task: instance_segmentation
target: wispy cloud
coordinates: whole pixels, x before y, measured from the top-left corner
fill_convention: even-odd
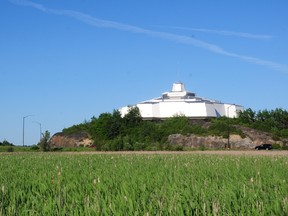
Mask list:
[[[227,51],[220,46],[190,37],[186,36],[169,33],[166,32],[154,31],[131,25],[129,25],[113,21],[105,20],[96,18],[90,15],[75,11],[69,10],[60,10],[50,9],[40,4],[29,1],[23,0],[10,0],[10,2],[18,5],[29,6],[47,13],[71,17],[75,19],[96,27],[116,29],[122,31],[146,35],[152,37],[158,38],[171,41],[178,43],[185,44],[204,49],[214,53],[231,57],[237,58],[244,61],[249,62],[253,64],[260,65],[276,70],[288,73],[288,65],[280,64],[275,62],[264,60],[254,57],[247,56]]]
[[[276,36],[271,35],[253,34],[244,32],[240,32],[223,30],[218,30],[199,28],[198,28],[180,27],[171,26],[173,27],[165,27],[168,28],[184,30],[192,31],[197,32],[201,32],[205,33],[222,35],[239,37],[253,39],[271,39],[275,37]],[[164,27],[166,26],[161,26]]]

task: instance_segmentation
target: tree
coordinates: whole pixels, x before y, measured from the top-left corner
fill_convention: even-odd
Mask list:
[[[102,113],[99,117],[98,119],[94,117],[91,122],[90,129],[90,133],[94,139],[95,140],[99,139],[106,140],[110,140],[115,138],[120,134],[121,124],[122,120],[120,112],[116,110],[114,110],[112,114],[110,113]]]
[[[179,133],[185,135],[191,132],[192,132],[192,128],[188,118],[186,116],[182,115],[176,115],[174,116],[163,121],[163,122],[160,126],[160,132],[162,137],[168,137],[170,134],[174,134]]]
[[[50,146],[49,142],[50,138],[50,132],[46,130],[42,135],[42,137],[40,141],[39,145],[42,151],[47,152],[45,151],[50,151]]]
[[[14,145],[6,140],[2,141],[4,142],[0,142],[0,146],[14,146]]]
[[[277,128],[282,129],[288,129],[288,111],[284,110],[280,108],[278,108],[274,110],[271,113],[272,117],[276,123]]]
[[[255,111],[254,111],[250,108],[247,109],[242,112],[240,112],[239,117],[239,121],[245,124],[251,124],[256,121],[256,115]]]
[[[126,128],[133,128],[139,126],[139,125],[142,121],[142,117],[140,113],[140,109],[137,106],[129,107],[128,113],[123,117]]]

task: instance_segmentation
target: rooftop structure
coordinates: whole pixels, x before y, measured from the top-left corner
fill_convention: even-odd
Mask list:
[[[240,111],[244,110],[243,106],[227,103],[223,103],[219,101],[197,97],[196,94],[188,91],[186,91],[184,84],[180,82],[173,84],[171,91],[163,93],[161,97],[156,98],[141,102],[135,105],[139,108],[141,115],[144,119],[163,119],[179,115],[183,115],[189,118],[205,118],[226,116],[230,118],[237,117]],[[129,105],[120,109],[121,114],[124,115],[129,111]]]

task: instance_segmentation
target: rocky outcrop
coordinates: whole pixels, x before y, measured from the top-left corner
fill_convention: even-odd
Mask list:
[[[53,148],[58,147],[84,147],[91,146],[93,143],[93,141],[88,133],[84,132],[69,134],[68,135],[61,132],[54,134],[51,138],[49,142],[51,147]]]
[[[241,126],[236,127],[241,130],[244,136],[241,137],[240,135],[232,134],[231,133],[229,141],[231,149],[254,149],[258,145],[265,143],[272,144],[278,144],[281,146],[288,144],[288,140],[278,141],[274,140],[271,134],[260,131],[253,129]],[[212,149],[222,149],[228,147],[228,139],[218,136],[201,136],[193,134],[187,135],[173,134],[168,137],[168,142],[172,145],[179,145],[185,147],[193,148],[197,149],[201,148]],[[53,135],[49,142],[52,148],[59,147],[73,147],[90,146],[93,144],[93,140],[89,134],[85,132],[80,132],[72,134],[65,134],[60,132]],[[208,123],[204,122],[203,126]]]
[[[168,142],[173,145],[178,145],[186,147],[198,149],[198,148],[215,149],[222,149],[227,147],[228,141],[227,139],[217,136],[202,136],[192,135],[194,134],[189,135],[173,134],[168,137]],[[243,139],[238,135],[231,135],[230,138],[230,143],[232,148],[254,148],[254,145],[251,145],[251,140],[248,138]]]
[[[281,145],[284,144],[280,141],[276,141],[273,139],[271,134],[265,132],[250,128],[241,126],[238,126],[238,128],[242,131],[245,136],[251,140],[252,144],[257,145],[259,145],[265,143],[272,144],[276,143]]]
[[[168,142],[173,145],[178,145],[191,148],[198,148],[217,149],[226,148],[228,143],[228,139],[217,136],[199,136],[192,134],[188,135],[175,134],[168,136]],[[270,134],[259,131],[250,128],[242,127],[240,128],[245,136],[243,139],[240,135],[231,134],[229,141],[231,148],[236,149],[254,149],[258,145],[265,143],[284,145],[282,141],[275,141]]]

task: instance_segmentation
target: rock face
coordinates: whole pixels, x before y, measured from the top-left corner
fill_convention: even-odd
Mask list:
[[[228,143],[228,139],[217,136],[199,136],[192,134],[188,135],[175,134],[168,136],[168,142],[173,145],[178,145],[186,147],[195,148],[222,149],[226,147]],[[274,144],[279,144],[281,147],[283,144],[283,142],[273,140],[271,135],[267,133],[261,132],[250,128],[240,127],[245,136],[243,139],[240,135],[233,135],[235,134],[230,135],[230,140],[229,140],[231,148],[236,149],[254,149],[258,145],[265,143]]]
[[[271,134],[267,133],[253,129],[245,127],[239,127],[239,128],[245,135],[245,136],[251,140],[252,144],[257,145],[264,144],[262,143],[274,144],[276,143],[282,145],[284,144],[280,141],[276,141],[273,139]]]
[[[288,144],[288,140],[278,141],[273,140],[272,135],[264,132],[249,128],[243,127],[238,126],[245,136],[243,139],[240,135],[231,134],[229,142],[232,149],[254,149],[258,145],[265,143],[270,144],[278,144],[283,147],[283,143]],[[168,137],[168,142],[172,145],[178,145],[191,148],[200,149],[198,148],[215,149],[223,149],[227,147],[228,139],[217,136],[202,136],[191,134],[189,135],[173,134]],[[93,140],[89,134],[85,132],[81,132],[68,135],[60,132],[53,135],[49,142],[52,148],[59,147],[79,147],[83,146],[85,147],[93,145]]]
[[[82,132],[71,134],[69,134],[67,135],[61,132],[54,134],[51,138],[49,142],[51,147],[53,148],[58,147],[84,147],[91,146],[93,143],[93,141],[88,133]]]

